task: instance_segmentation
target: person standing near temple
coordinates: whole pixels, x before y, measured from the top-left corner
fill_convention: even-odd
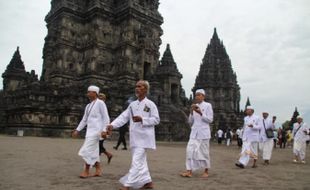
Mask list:
[[[294,157],[293,162],[295,162],[295,163],[299,161],[304,164],[306,163],[305,159],[306,155],[306,141],[309,139],[310,131],[306,123],[303,122],[303,118],[300,116],[297,117],[297,122],[293,124],[293,140],[294,138],[293,149]]]
[[[130,140],[130,145],[132,156],[132,160],[131,167],[129,171],[125,176],[120,179],[120,183],[124,186],[119,189],[122,190],[129,190],[130,187],[136,189],[140,188],[145,189],[152,189],[154,186],[150,174],[147,162],[147,158],[146,151],[151,149],[152,150],[156,150],[155,135],[155,125],[158,125],[160,121],[159,115],[157,107],[154,102],[153,102],[146,97],[150,89],[149,81],[141,80],[136,83],[135,92],[138,99],[130,103],[126,110],[119,115],[108,127],[109,130],[123,126],[128,122],[130,122],[129,132]]]
[[[244,119],[243,133],[242,140],[243,138],[243,143],[241,152],[239,160],[235,165],[240,168],[242,168],[246,167],[251,158],[253,158],[253,163],[252,168],[256,168],[257,167],[256,163],[258,158],[258,152],[259,132],[260,127],[259,124],[259,117],[255,115],[254,114],[254,108],[251,106],[247,106],[246,111],[247,116]]]
[[[278,140],[278,144],[280,147],[281,149],[282,147],[282,142],[283,138],[282,134],[282,130],[285,130],[281,128],[283,127],[279,127],[277,131]]]
[[[180,174],[183,177],[192,177],[192,171],[200,169],[204,169],[203,178],[208,178],[209,174],[209,170],[211,166],[210,163],[210,153],[209,155],[211,133],[210,130],[210,125],[213,121],[213,112],[212,105],[209,103],[204,101],[205,99],[205,92],[202,88],[195,91],[195,98],[196,104],[191,104],[190,114],[188,120],[191,127],[190,139],[187,145],[186,152],[186,171]]]
[[[238,147],[242,147],[242,128],[238,128],[236,131],[237,139],[237,143]]]
[[[222,129],[220,127],[220,130],[219,128],[217,132],[218,144],[222,144],[223,135],[224,133]]]
[[[101,176],[101,171],[99,151],[99,143],[100,137],[102,133],[106,134],[106,127],[110,121],[107,108],[104,102],[98,98],[99,91],[99,87],[95,86],[89,86],[88,89],[87,95],[90,101],[90,103],[86,105],[85,111],[83,117],[78,126],[73,132],[72,135],[73,137],[77,137],[80,131],[84,129],[87,124],[85,140],[78,154],[83,158],[85,162],[84,171],[80,175],[81,178],[86,178],[91,176],[89,171],[91,166],[95,166],[96,170],[95,174],[92,176]]]
[[[233,134],[230,128],[228,128],[225,134],[226,138],[226,145],[229,146],[230,146],[232,140]]]
[[[119,136],[118,140],[117,145],[113,147],[116,151],[120,145],[123,144],[123,146],[122,150],[127,150],[127,145],[126,141],[125,136],[128,130],[128,124],[125,124],[125,125],[119,128]]]
[[[259,124],[260,124],[260,128],[259,135],[260,133],[259,140],[260,140],[259,144],[259,148],[262,155],[262,157],[264,161],[264,165],[269,165],[269,164],[271,157],[274,144],[273,138],[274,136],[273,130],[275,129],[274,122],[275,124],[275,120],[271,120],[268,116],[269,116],[269,113],[265,112],[262,113],[262,119],[261,117]],[[269,130],[269,134],[268,132],[267,130]]]
[[[99,142],[99,155],[103,154],[102,153],[106,155],[108,162],[109,165],[113,156],[110,152],[108,152],[104,146],[104,142],[106,138],[110,135],[108,130],[106,134],[107,135],[102,136],[104,137],[100,139]],[[98,98],[103,101],[105,102],[106,100],[106,95],[103,93],[99,93],[99,94]],[[106,127],[105,125],[104,127]]]
[[[280,149],[281,148],[285,149],[286,147],[287,139],[288,135],[287,137],[287,131],[284,127],[283,125],[283,128],[281,132],[282,132],[281,137],[282,135],[282,140],[280,145]]]

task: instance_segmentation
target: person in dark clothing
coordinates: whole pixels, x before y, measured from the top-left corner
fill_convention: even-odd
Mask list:
[[[113,156],[111,153],[106,150],[103,144],[104,143],[104,139],[103,139],[99,141],[99,154],[100,156],[103,152],[107,157],[108,161],[108,165],[110,163]]]
[[[282,129],[282,140],[280,146],[280,148],[285,148],[286,147],[287,137],[287,131],[284,129]]]
[[[123,146],[122,150],[127,150],[126,140],[125,137],[126,133],[128,130],[128,126],[127,124],[119,128],[119,136],[118,140],[117,145],[113,147],[116,151],[122,142]]]

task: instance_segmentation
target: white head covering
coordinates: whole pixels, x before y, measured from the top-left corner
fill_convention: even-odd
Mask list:
[[[297,119],[304,119],[300,116],[301,115],[297,116]]]
[[[202,89],[197,89],[195,93],[195,94],[200,93],[204,95],[205,95],[205,91]]]
[[[100,91],[99,87],[92,85],[88,87],[88,91],[97,92],[95,93],[99,94],[99,89]]]
[[[249,109],[254,110],[254,107],[252,106],[247,106],[246,109]]]

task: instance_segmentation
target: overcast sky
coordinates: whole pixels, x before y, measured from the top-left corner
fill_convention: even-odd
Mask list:
[[[310,1],[306,0],[194,0],[161,0],[160,11],[164,18],[161,54],[165,50],[166,43],[170,43],[172,53],[180,71],[183,75],[182,83],[188,97],[191,92],[199,67],[207,46],[212,36],[214,27],[216,27],[219,37],[223,41],[232,62],[232,66],[237,75],[238,82],[241,88],[241,100],[240,105],[243,109],[248,95],[252,104],[256,109],[257,115],[265,109],[272,115],[277,115],[281,123],[285,120],[290,119],[296,105],[301,114],[305,116],[306,121],[310,122],[310,12]],[[42,67],[42,50],[44,43],[44,38],[47,32],[44,19],[50,8],[50,0],[13,0],[7,1],[1,0],[0,5],[0,23],[1,27],[0,34],[0,73],[4,72],[17,46],[20,46],[21,55],[27,71],[34,69],[40,76]],[[2,77],[0,86],[2,90]]]

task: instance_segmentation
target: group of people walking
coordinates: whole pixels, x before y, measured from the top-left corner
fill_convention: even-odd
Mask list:
[[[131,188],[138,189],[153,189],[154,185],[149,170],[147,162],[147,150],[156,150],[155,133],[155,125],[159,124],[160,120],[157,105],[146,97],[151,86],[147,81],[141,80],[136,83],[135,91],[137,99],[129,104],[129,106],[115,119],[111,123],[106,105],[103,100],[99,99],[99,88],[95,86],[89,86],[87,95],[91,102],[85,108],[84,115],[78,126],[73,132],[72,136],[76,137],[83,128],[87,125],[87,130],[84,143],[79,152],[85,163],[83,172],[79,175],[82,179],[92,176],[101,176],[100,156],[100,149],[99,142],[111,134],[112,130],[119,128],[129,122],[129,127],[130,147],[132,159],[131,166],[127,174],[119,180],[122,185],[121,190],[127,190]],[[194,170],[203,169],[201,177],[207,179],[209,176],[209,169],[211,168],[210,157],[210,144],[211,134],[210,125],[213,121],[213,110],[211,104],[205,101],[205,92],[202,88],[195,91],[195,97],[194,102],[191,106],[188,121],[191,126],[191,131],[188,143],[186,149],[185,171],[179,174],[183,177],[192,177]],[[260,147],[265,164],[268,165],[271,158],[273,143],[273,138],[271,134],[274,129],[274,125],[275,119],[270,120],[267,112],[264,112],[262,119],[255,115],[253,107],[248,106],[246,110],[247,115],[244,119],[243,133],[238,134],[242,141],[242,148],[239,161],[235,165],[243,169],[253,157],[254,161],[252,167],[257,167],[256,162],[258,158],[258,147]],[[298,121],[294,126],[294,162],[300,161],[305,164],[305,140],[308,136],[310,132],[305,123],[302,122],[302,118],[298,117]],[[109,162],[113,156],[102,148],[101,152],[106,154]],[[90,175],[90,167],[95,166],[95,171],[94,175]],[[117,149],[119,145],[125,139],[120,139],[115,149]],[[228,136],[230,139],[232,135],[230,131]]]
[[[103,101],[98,98],[99,92],[99,88],[96,86],[90,86],[88,89],[87,95],[90,100],[90,102],[85,109],[84,115],[77,128],[73,132],[72,136],[76,137],[81,130],[87,125],[85,140],[79,152],[85,163],[83,172],[80,175],[81,178],[87,178],[91,176],[101,176],[101,171],[99,149],[99,142],[101,138],[104,138],[111,133],[112,129],[120,128],[129,122],[129,126],[130,145],[132,156],[132,160],[131,167],[126,175],[119,180],[122,185],[121,190],[127,190],[130,188],[153,189],[153,185],[147,163],[146,151],[149,149],[156,149],[155,138],[155,131],[154,126],[159,124],[160,120],[157,107],[154,102],[148,99],[146,96],[150,88],[149,82],[141,80],[136,83],[135,92],[138,99],[130,103],[126,110],[111,122],[109,116],[106,105]],[[95,166],[95,171],[94,175],[90,175],[90,167]],[[117,149],[120,143],[114,148]],[[125,139],[121,139],[120,142],[124,140]]]
[[[254,114],[254,109],[252,106],[248,106],[246,110],[247,115],[244,119],[244,125],[242,131],[243,131],[242,138],[242,148],[239,160],[235,165],[240,168],[245,168],[248,164],[251,158],[253,161],[252,169],[257,167],[258,152],[260,152],[265,165],[269,165],[270,160],[272,155],[272,151],[274,146],[274,136],[275,124],[276,116],[271,119],[268,116],[270,115],[266,112],[262,112],[262,118],[260,118]],[[297,162],[299,161],[304,164],[305,164],[306,141],[309,140],[310,131],[307,125],[303,122],[303,118],[299,115],[296,122],[293,127],[293,140],[294,138],[293,149],[294,157],[293,162]]]

